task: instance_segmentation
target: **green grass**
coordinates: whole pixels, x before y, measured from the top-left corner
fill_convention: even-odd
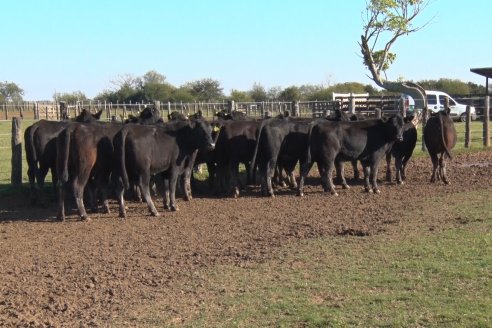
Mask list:
[[[185,325],[192,327],[345,327],[349,326],[372,327],[492,327],[492,200],[492,189],[485,192],[454,195],[451,204],[461,204],[445,209],[457,219],[441,232],[415,231],[405,233],[368,237],[346,237],[326,238],[297,242],[279,251],[273,260],[241,268],[233,266],[224,266],[211,270],[204,280],[209,282],[208,289],[215,291],[216,299],[203,305],[195,319]],[[437,199],[428,199],[429,207]],[[428,215],[435,215],[432,210]]]

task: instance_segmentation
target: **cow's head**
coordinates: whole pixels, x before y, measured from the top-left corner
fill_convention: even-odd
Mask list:
[[[399,142],[403,141],[403,129],[404,121],[401,115],[392,115],[392,116],[388,118],[385,122],[387,137],[391,140],[395,140]]]
[[[193,131],[193,137],[197,144],[197,148],[202,149],[213,150],[215,147],[215,143],[212,137],[212,129],[209,123],[202,119],[195,119],[190,121],[190,124]]]
[[[102,110],[101,110],[95,114],[91,114],[90,110],[87,109],[83,109],[81,112],[75,119],[76,122],[85,122],[83,123],[93,122],[99,119],[102,113]]]

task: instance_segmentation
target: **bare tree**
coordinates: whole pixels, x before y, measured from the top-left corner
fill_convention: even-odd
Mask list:
[[[425,90],[418,84],[410,81],[387,81],[386,72],[396,58],[396,54],[391,52],[391,48],[400,37],[416,32],[428,24],[426,23],[419,26],[414,25],[414,21],[422,12],[427,6],[430,0],[367,0],[364,22],[365,24],[363,34],[359,43],[361,50],[364,64],[370,72],[372,77],[370,77],[377,85],[389,91],[406,93],[412,96],[416,102],[416,106],[426,109],[427,105],[425,94]]]

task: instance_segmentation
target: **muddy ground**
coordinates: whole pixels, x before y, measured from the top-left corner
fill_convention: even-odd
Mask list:
[[[363,236],[394,233],[407,209],[419,209],[427,195],[438,195],[443,201],[435,206],[447,206],[446,197],[457,193],[491,188],[492,174],[492,151],[458,154],[449,165],[450,186],[429,183],[431,169],[430,160],[426,157],[413,160],[409,165],[407,183],[401,186],[381,181],[381,195],[363,193],[361,182],[349,181],[353,188],[339,191],[339,198],[323,192],[316,177],[309,178],[303,198],[296,197],[294,191],[279,189],[276,198],[260,198],[258,188],[252,188],[236,199],[222,199],[209,196],[205,186],[199,185],[191,202],[178,201],[179,212],[165,212],[159,200],[155,200],[162,217],[150,217],[144,203],[128,203],[128,218],[124,221],[118,218],[116,202],[111,203],[112,214],[91,214],[92,222],[80,222],[74,211],[70,212],[67,221],[57,223],[55,203],[46,208],[30,207],[27,195],[0,198],[0,326],[90,326],[125,325],[132,326],[131,317],[139,317],[138,309],[150,308],[155,300],[167,305],[163,311],[185,323],[207,299],[196,287],[200,285],[200,270],[223,264],[244,265],[268,260],[277,248],[297,240],[322,236],[356,235]],[[445,219],[416,218],[415,229],[438,229]],[[385,165],[382,163],[379,177],[383,180]]]

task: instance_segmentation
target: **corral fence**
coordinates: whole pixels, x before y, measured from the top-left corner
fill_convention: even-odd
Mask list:
[[[333,101],[305,101],[283,102],[278,101],[258,102],[240,102],[228,101],[213,103],[198,102],[188,103],[163,103],[159,102],[149,103],[136,103],[80,102],[72,104],[46,101],[40,102],[25,102],[14,104],[10,103],[0,104],[0,167],[4,173],[0,175],[0,184],[6,183],[5,173],[10,171],[10,183],[14,185],[22,184],[22,178],[27,168],[23,168],[22,143],[23,129],[39,119],[59,120],[77,116],[84,109],[88,109],[92,112],[103,111],[103,119],[109,121],[122,121],[130,115],[136,115],[147,106],[154,106],[160,110],[163,118],[175,110],[184,114],[193,114],[199,111],[207,118],[214,118],[217,112],[224,110],[230,112],[235,110],[244,112],[248,117],[255,118],[271,117],[281,113],[289,112],[291,116],[316,118],[329,116],[336,108],[356,114],[362,114],[368,117],[380,117],[395,113],[406,114],[401,99],[392,97],[372,97],[348,94],[334,94]],[[458,133],[458,143],[464,143],[464,148],[469,148],[473,144],[481,144],[486,147],[490,147],[490,96],[483,97],[456,97],[457,100],[477,108],[477,120],[483,121],[483,129],[477,129],[477,123],[472,130],[471,114],[468,106],[464,132]],[[23,119],[29,124],[22,128]]]

